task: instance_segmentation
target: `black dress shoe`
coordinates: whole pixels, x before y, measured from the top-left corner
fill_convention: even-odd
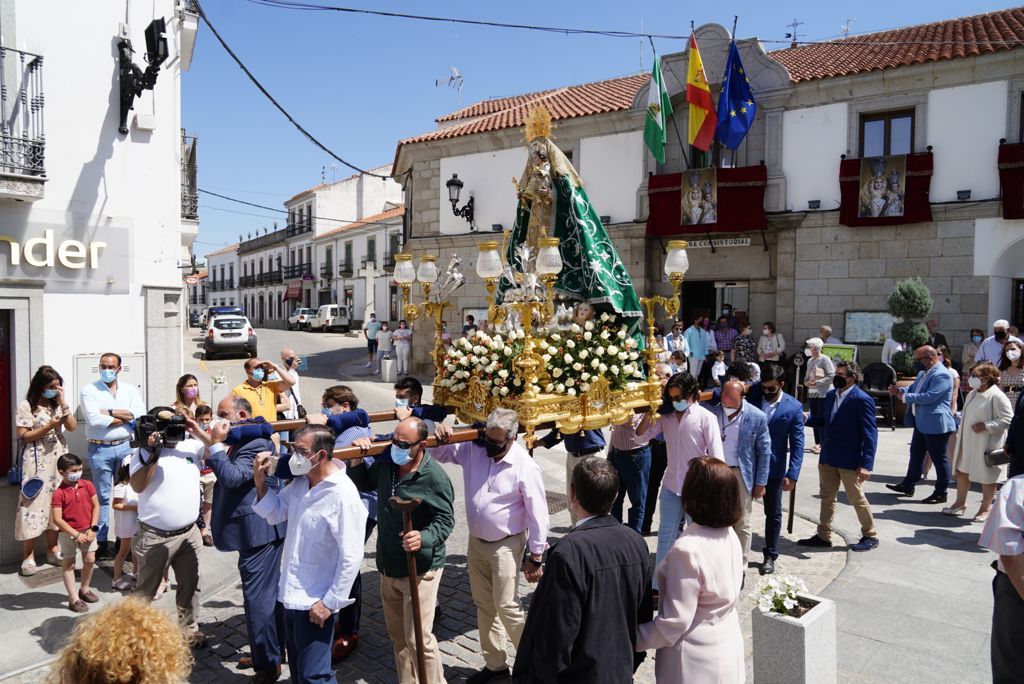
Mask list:
[[[491,670],[485,667],[484,668],[470,676],[466,680],[467,684],[483,684],[498,679],[510,677],[510,672],[507,667],[497,670]]]
[[[764,575],[773,574],[775,571],[775,564],[774,560],[770,557],[765,557],[764,561],[759,567],[759,574]]]
[[[831,541],[825,540],[816,534],[809,538],[798,540],[797,544],[802,546],[824,548],[830,548],[834,545]]]
[[[943,494],[933,493],[932,495],[922,500],[922,503],[930,504],[941,503],[946,503],[948,499],[948,495],[944,493]]]
[[[892,491],[897,493],[908,497],[913,496],[914,491],[913,488],[908,488],[901,484],[885,484],[886,488]]]

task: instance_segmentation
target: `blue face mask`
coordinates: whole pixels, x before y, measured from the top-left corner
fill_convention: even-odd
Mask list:
[[[334,415],[333,414],[331,410],[331,409],[326,407],[322,407],[321,411],[323,415],[328,416]]]
[[[395,408],[409,408],[409,400],[406,398],[395,398]]]
[[[100,369],[99,374],[101,379],[104,383],[109,384],[115,381],[117,377],[117,371],[112,369]]]
[[[980,344],[982,341],[982,337],[977,335],[976,335],[972,337],[972,341],[976,344]]]
[[[679,412],[685,412],[689,407],[689,402],[686,400],[679,400],[677,401],[673,401],[672,404],[674,409]]]
[[[258,368],[252,371],[252,378],[257,381],[262,382],[265,377],[265,370],[261,368]]]
[[[56,389],[47,388],[42,391],[42,396],[47,399],[53,399],[58,395],[58,390]]]
[[[392,444],[390,452],[391,459],[394,464],[400,466],[407,464],[412,460],[411,453],[411,449],[407,448],[404,449]]]

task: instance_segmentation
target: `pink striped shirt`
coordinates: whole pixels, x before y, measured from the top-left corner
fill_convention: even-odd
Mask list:
[[[663,431],[667,449],[668,463],[662,486],[677,495],[681,494],[684,480],[691,460],[708,455],[724,461],[723,443],[715,415],[699,404],[695,404],[682,414],[675,412],[661,417],[657,425],[651,427],[645,436],[654,436],[659,428]]]
[[[636,429],[644,418],[644,414],[634,414],[630,419],[624,423],[612,426],[611,430],[610,443],[612,447],[620,451],[631,451],[646,446],[649,442],[652,435],[649,429],[647,433],[641,434],[637,434]]]
[[[1006,481],[995,500],[979,539],[979,545],[1003,556],[1015,556],[1024,554],[1024,475],[1020,475]],[[1005,572],[1003,565],[999,561],[999,569]]]

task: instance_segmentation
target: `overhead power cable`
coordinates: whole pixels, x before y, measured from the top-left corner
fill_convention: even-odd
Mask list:
[[[202,19],[210,29],[214,36],[228,54],[256,87],[285,117],[304,137],[332,158],[347,167],[363,175],[389,180],[392,176],[379,174],[361,168],[349,162],[334,152],[312,134],[304,127],[281,105],[260,82],[246,66],[226,42],[211,22],[200,3],[196,0],[195,4]]]
[[[211,191],[201,187],[199,187],[198,192],[232,202],[264,210],[286,215],[289,213],[287,210],[244,200]],[[342,224],[362,223],[364,219],[344,219],[328,217],[314,216],[313,219],[317,221],[325,221],[333,223]],[[383,219],[367,223],[364,225],[372,225],[394,219]],[[231,211],[226,209],[222,211]]]
[[[423,21],[437,23],[446,23],[496,28],[538,31],[566,35],[590,35],[626,39],[649,38],[686,41],[690,35],[666,34],[524,24],[413,14],[329,5],[299,0],[247,0],[251,3],[279,9],[299,11],[327,11]],[[798,46],[825,44],[839,46],[869,46],[944,45],[957,46],[1020,45],[1020,41],[991,40],[977,41],[966,40],[878,41],[860,41],[848,38],[841,40],[799,40]],[[758,39],[762,43],[791,45],[794,41],[790,38]]]

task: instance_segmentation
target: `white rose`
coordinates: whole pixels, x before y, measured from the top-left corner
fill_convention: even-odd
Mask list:
[[[547,348],[548,353],[553,355],[558,353],[558,348],[552,345]]]
[[[566,345],[568,349],[573,349],[577,346],[576,345],[574,341],[570,339],[566,341]]]
[[[617,337],[621,340],[625,339],[626,337],[626,331],[624,330],[620,330],[617,335]]]
[[[584,326],[585,330],[590,331],[594,329],[594,323],[590,320],[586,321]]]
[[[627,360],[629,356],[627,352],[619,352],[618,356],[619,360],[623,361]]]
[[[595,355],[598,356],[603,356],[605,353],[605,349],[602,347],[598,346],[593,350]]]
[[[608,346],[607,351],[610,355],[614,355],[618,354],[619,350],[617,346],[613,344],[613,345]]]
[[[572,388],[568,388],[566,393],[567,395],[572,396],[576,396],[576,390]]]
[[[557,384],[555,388],[556,393],[560,394],[564,394],[566,389],[564,385],[562,384]]]
[[[612,365],[610,368],[612,375],[618,375],[619,373],[619,367],[616,365]]]
[[[591,375],[589,372],[583,372],[580,377],[581,377],[581,380],[586,381],[590,379]]]
[[[446,368],[449,372],[453,372],[456,370],[457,366],[452,363],[448,363],[450,364],[447,364]]]
[[[577,372],[581,371],[583,367],[582,363],[578,362],[577,362],[572,365],[573,370],[577,371]]]
[[[552,335],[551,336],[551,340],[556,342],[560,340],[561,339],[560,334],[556,333]]]
[[[553,378],[557,378],[561,376],[562,374],[562,370],[563,369],[555,367],[551,372],[551,374]]]
[[[554,385],[553,383],[549,383],[544,387],[544,391],[549,393],[553,391],[554,389]]]
[[[592,332],[588,331],[583,334],[583,336],[584,340],[589,341],[591,340],[593,335]]]
[[[580,390],[581,392],[585,392],[589,391],[589,384],[587,383],[581,383],[580,386]]]
[[[639,356],[637,352],[630,352],[629,355],[630,360],[636,360],[640,357]]]
[[[551,360],[551,355],[549,354],[544,354],[543,353],[542,358],[545,362],[550,362]]]
[[[574,333],[578,333],[582,331],[579,325],[575,323],[572,323],[570,327],[570,331]]]
[[[491,391],[492,396],[498,396],[499,392],[499,388],[498,387],[494,387]]]
[[[602,340],[603,339],[606,340],[610,339],[611,335],[609,331],[607,330],[603,330],[600,336]]]
[[[579,358],[581,359],[585,359],[588,357],[589,353],[586,349],[584,349],[579,352]]]
[[[599,367],[600,363],[598,359],[594,358],[591,362],[591,367],[595,369]]]
[[[638,387],[637,383],[627,383],[626,386],[626,390],[629,391],[635,391]]]
[[[570,354],[566,353],[563,357],[564,362],[568,364],[572,363],[572,357]]]
[[[504,379],[508,378],[509,374],[508,370],[503,368],[504,369],[499,370],[497,375],[503,379]]]
[[[571,378],[570,378],[565,381],[565,385],[568,387],[572,387],[575,383],[575,381]]]
[[[500,392],[501,395],[504,396],[508,395],[509,391],[509,389],[506,385],[506,387],[501,387]]]
[[[470,360],[468,357],[464,356],[459,359],[459,364],[465,366],[471,365],[470,364]]]
[[[610,320],[610,316],[607,312],[603,312],[600,317],[601,322],[606,322]]]
[[[608,367],[606,364],[602,363],[599,365],[599,369],[602,374],[606,373],[608,371]]]
[[[513,352],[512,348],[510,347],[505,347],[503,352],[505,356],[511,356]]]

